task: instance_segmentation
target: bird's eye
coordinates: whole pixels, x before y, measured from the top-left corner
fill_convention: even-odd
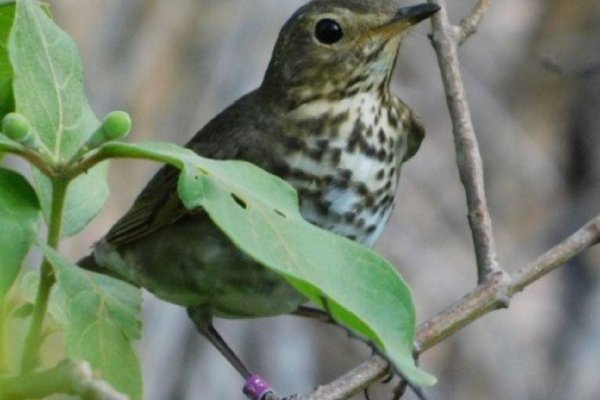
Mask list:
[[[319,42],[329,45],[333,44],[341,40],[344,34],[341,27],[335,20],[331,19],[321,19],[316,25],[315,32],[315,36]]]

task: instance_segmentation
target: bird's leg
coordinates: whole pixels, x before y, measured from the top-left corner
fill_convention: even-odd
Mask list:
[[[273,390],[267,382],[259,376],[251,373],[214,327],[212,323],[212,317],[208,311],[202,307],[190,308],[188,310],[188,314],[194,323],[197,329],[229,362],[240,374],[245,380],[244,393],[253,400],[274,400],[278,399]]]
[[[198,327],[199,332],[210,341],[210,342],[230,363],[240,374],[245,379],[247,379],[252,375],[244,364],[228,345],[211,323],[202,328]]]
[[[188,314],[194,323],[199,333],[203,335],[229,362],[240,374],[244,379],[248,379],[252,375],[244,364],[229,346],[215,328],[212,323],[212,317],[208,311],[203,307],[197,307],[193,308],[188,308]]]

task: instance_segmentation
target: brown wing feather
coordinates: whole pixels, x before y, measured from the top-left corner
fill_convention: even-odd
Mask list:
[[[408,132],[407,139],[407,151],[404,157],[403,162],[407,161],[415,155],[419,148],[425,136],[425,130],[423,125],[419,117],[413,112],[409,108],[410,112],[410,116],[407,125]]]
[[[201,212],[201,210],[187,210],[180,200],[177,193],[178,169],[168,165],[162,167],[138,196],[131,208],[111,229],[104,239],[113,246],[120,246],[140,239],[153,232],[173,223],[186,215],[193,213]],[[253,143],[253,147],[260,147],[260,137],[264,136],[261,132],[260,123],[243,123],[256,118],[254,113],[246,113],[244,103],[256,101],[253,92],[243,97],[209,122],[186,146],[192,149],[201,156],[216,159],[241,159],[255,163],[262,158],[243,150],[247,143]],[[243,130],[238,128],[245,125]]]
[[[111,229],[105,237],[108,242],[116,246],[135,241],[156,230],[175,221],[188,212],[178,198],[176,187],[179,170],[170,166],[164,166],[155,175],[137,198],[130,209]]]

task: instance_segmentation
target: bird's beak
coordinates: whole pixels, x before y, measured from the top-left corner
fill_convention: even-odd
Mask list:
[[[383,25],[376,28],[371,32],[371,36],[379,36],[387,38],[391,38],[400,34],[410,27],[435,14],[440,8],[438,5],[430,3],[424,3],[419,5],[404,7],[399,9],[394,17],[388,22]]]
[[[418,5],[400,8],[397,13],[392,22],[392,23],[401,21],[409,26],[414,25],[425,19],[429,18],[434,14],[439,11],[440,7],[436,4],[430,3],[425,3]]]

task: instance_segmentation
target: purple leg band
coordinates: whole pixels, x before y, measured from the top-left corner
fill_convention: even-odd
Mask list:
[[[244,386],[243,391],[250,399],[257,400],[261,400],[268,393],[272,391],[271,386],[261,377],[257,375],[251,375],[246,381]]]

